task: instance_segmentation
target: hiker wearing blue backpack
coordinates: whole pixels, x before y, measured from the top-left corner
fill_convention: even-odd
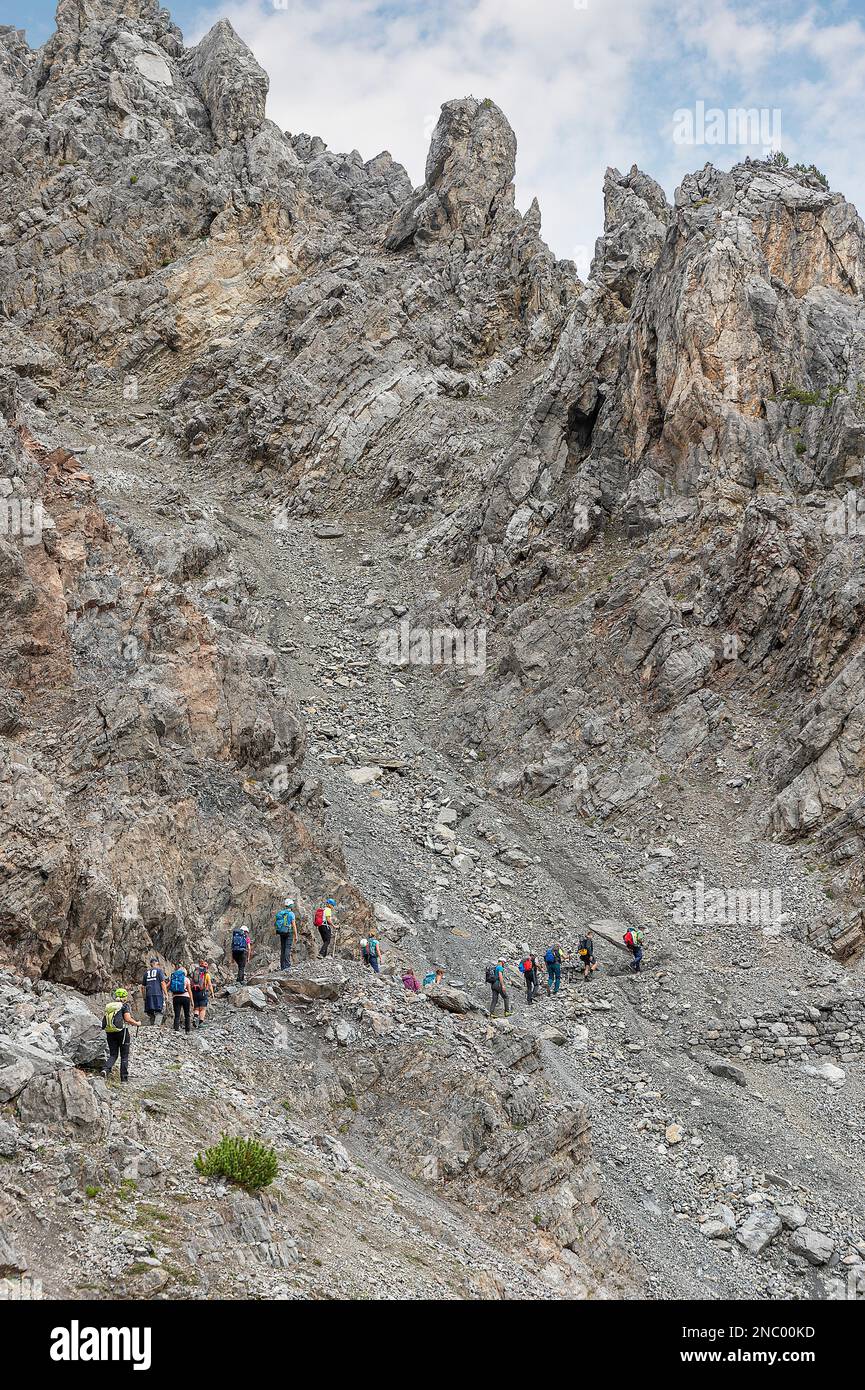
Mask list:
[[[237,983],[242,985],[245,981],[245,971],[247,963],[252,954],[252,945],[250,935],[247,929],[242,927],[233,929],[231,939],[231,952],[232,958],[237,966]]]
[[[296,915],[294,909],[294,903],[292,899],[286,898],[283,907],[276,913],[275,924],[275,929],[280,945],[280,971],[290,970],[292,963],[292,951],[297,941]]]
[[[174,1016],[173,1031],[180,1031],[181,1016],[184,1021],[184,1029],[188,1035],[191,1031],[191,1014],[193,1003],[193,999],[189,976],[186,968],[178,964],[171,974],[169,981],[169,991],[172,999]]]
[[[562,953],[559,943],[554,943],[547,947],[544,958],[547,970],[547,996],[559,994],[561,982]]]

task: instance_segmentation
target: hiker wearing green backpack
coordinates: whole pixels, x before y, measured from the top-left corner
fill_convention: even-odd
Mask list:
[[[297,940],[297,931],[296,918],[293,899],[286,898],[283,907],[276,913],[275,922],[275,929],[280,945],[280,971],[290,970],[292,963],[292,952]]]
[[[635,973],[639,973],[643,954],[643,933],[636,927],[631,927],[622,935],[625,945],[632,955],[631,968]]]
[[[106,1080],[119,1056],[120,1060],[120,1079],[122,1084],[128,1081],[130,1042],[129,1028],[141,1026],[131,1015],[128,992],[119,986],[114,993],[114,998],[105,1005],[102,1027],[106,1034],[108,1053],[102,1072]]]

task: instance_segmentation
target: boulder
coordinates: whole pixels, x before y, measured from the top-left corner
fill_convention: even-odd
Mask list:
[[[473,1012],[480,1012],[479,1005],[474,1001],[463,991],[450,986],[440,985],[429,989],[428,996],[431,1003],[448,1012],[460,1014],[467,1014]]]
[[[776,1238],[782,1229],[782,1223],[775,1212],[763,1209],[751,1212],[736,1232],[736,1239],[745,1249],[756,1255],[761,1254]]]
[[[327,980],[290,977],[284,977],[273,982],[283,994],[295,999],[299,999],[323,1001],[333,1001],[339,998],[346,988],[346,980]]]
[[[800,1256],[813,1265],[817,1266],[827,1264],[833,1256],[835,1248],[834,1243],[831,1238],[808,1227],[803,1225],[792,1231],[789,1238],[789,1247],[792,1252]]]
[[[34,1075],[36,1070],[32,1062],[21,1059],[17,1059],[0,1069],[0,1103],[6,1103],[18,1096]]]
[[[110,1115],[108,1093],[104,1081],[90,1078],[82,1071],[71,1068],[52,1074],[41,1074],[33,1077],[18,1097],[17,1108],[20,1121],[24,1126],[70,1127],[76,1131],[99,1136],[106,1130]]]
[[[261,1011],[267,1008],[267,999],[262,989],[256,986],[241,986],[230,993],[230,998],[233,1006],[237,1008],[251,1008]]]
[[[712,1058],[705,1061],[706,1068],[711,1074],[728,1079],[743,1087],[747,1085],[747,1079],[743,1070],[731,1062],[718,1058]]]

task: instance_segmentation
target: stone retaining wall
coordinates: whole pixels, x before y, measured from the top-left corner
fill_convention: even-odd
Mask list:
[[[759,1013],[736,1020],[710,1020],[708,1029],[693,1041],[725,1055],[770,1062],[787,1059],[801,1059],[815,1054],[843,1062],[859,1059],[865,1049],[865,1001],[845,998],[824,1003],[818,1006],[803,1006],[789,1010]]]

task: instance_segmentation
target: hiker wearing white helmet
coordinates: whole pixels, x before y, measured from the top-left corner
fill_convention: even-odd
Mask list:
[[[280,971],[290,970],[292,963],[292,952],[297,940],[296,916],[293,899],[286,897],[283,908],[276,912],[275,929],[280,945]]]

